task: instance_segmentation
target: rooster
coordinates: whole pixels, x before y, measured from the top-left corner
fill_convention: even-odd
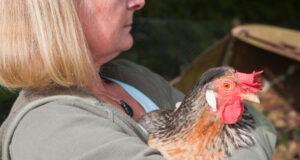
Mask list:
[[[262,72],[253,72],[249,74],[238,72],[230,67],[217,67],[211,69],[204,73],[198,82],[183,100],[179,107],[174,110],[159,110],[148,113],[141,118],[138,122],[149,132],[148,145],[159,150],[166,159],[171,160],[197,160],[201,159],[206,160],[210,159],[215,160],[230,157],[233,151],[240,148],[246,148],[255,145],[256,141],[254,137],[250,134],[251,130],[255,129],[255,122],[251,114],[247,112],[247,108],[244,107],[244,100],[260,103],[256,93],[261,90],[260,76]]]

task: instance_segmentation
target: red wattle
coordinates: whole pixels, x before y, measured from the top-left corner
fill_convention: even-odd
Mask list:
[[[244,111],[244,106],[242,101],[241,100],[237,100],[232,103],[234,104],[230,104],[225,106],[224,107],[221,113],[222,114],[221,116],[224,124],[233,124],[239,121],[242,116],[242,115]]]

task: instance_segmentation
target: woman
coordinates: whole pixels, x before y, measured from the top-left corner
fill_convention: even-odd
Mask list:
[[[142,8],[145,4],[144,0],[1,0],[0,5],[0,34],[0,84],[12,89],[21,88],[22,90],[12,109],[11,113],[1,127],[2,151],[2,159],[7,160],[74,159],[99,159],[108,160],[121,159],[125,160],[150,159],[165,159],[155,150],[150,148],[145,144],[146,134],[135,121],[146,112],[160,108],[169,108],[182,99],[183,94],[174,89],[161,77],[145,68],[127,61],[122,61],[109,62],[121,52],[129,49],[133,42],[130,32],[134,12]],[[259,149],[247,150],[240,152],[266,159],[271,157],[272,147],[268,139],[272,136],[262,135],[264,141]],[[266,124],[262,129],[264,133],[272,133]]]

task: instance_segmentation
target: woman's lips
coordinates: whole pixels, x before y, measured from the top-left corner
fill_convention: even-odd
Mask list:
[[[125,30],[130,32],[132,28],[132,24],[128,24],[124,26],[124,28]]]

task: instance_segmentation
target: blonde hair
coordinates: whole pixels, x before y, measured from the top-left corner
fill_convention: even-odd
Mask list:
[[[95,69],[93,65],[92,60],[76,10],[76,5],[74,0],[0,0],[0,84],[11,89],[18,88],[41,89],[47,87],[61,86],[66,87],[76,86],[77,87],[84,87],[89,85],[95,77]]]

